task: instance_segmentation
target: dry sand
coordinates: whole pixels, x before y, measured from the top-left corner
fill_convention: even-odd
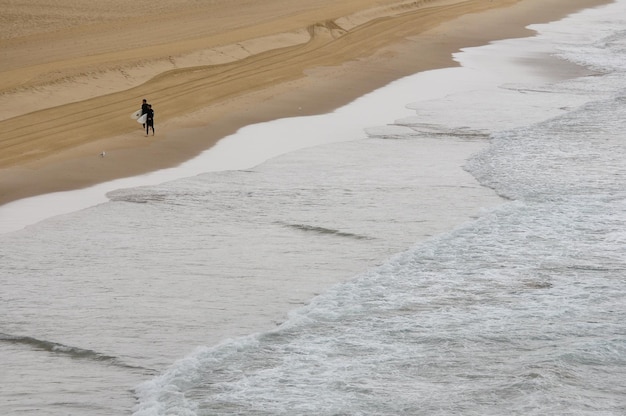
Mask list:
[[[94,2],[83,0],[58,0],[54,2],[0,0],[0,167],[0,204],[39,194],[82,187],[176,165],[191,158],[244,125],[289,116],[327,112],[393,80],[419,71],[455,65],[450,55],[462,47],[484,44],[491,40],[530,35],[525,25],[553,20],[585,7],[609,3],[610,0],[280,0],[179,0],[175,1],[147,0]],[[128,116],[137,109],[145,96],[155,107],[156,136],[149,136]],[[196,134],[183,134],[183,128],[209,126]],[[108,157],[98,157],[104,149]]]

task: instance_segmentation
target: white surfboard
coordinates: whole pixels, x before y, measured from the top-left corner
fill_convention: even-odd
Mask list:
[[[130,115],[131,118],[136,120],[137,119],[141,116],[141,111],[142,111],[141,109],[134,112]]]
[[[145,114],[141,115],[139,118],[138,117],[136,121],[141,124],[143,124],[145,123],[147,118],[147,114]]]

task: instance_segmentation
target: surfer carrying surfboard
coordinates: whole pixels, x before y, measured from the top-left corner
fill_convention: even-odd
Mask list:
[[[141,116],[148,113],[149,105],[147,102],[148,101],[144,98],[142,101],[141,110]],[[141,126],[146,127],[146,125],[144,122]]]
[[[154,136],[155,131],[154,130],[154,112],[151,105],[149,104],[147,105],[146,120],[145,126],[146,128],[146,136],[148,135],[150,127],[151,129],[152,127],[152,135]]]

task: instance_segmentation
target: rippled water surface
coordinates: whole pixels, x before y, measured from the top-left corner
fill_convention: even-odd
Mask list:
[[[249,169],[210,172],[157,185],[114,190],[107,194],[108,202],[0,236],[0,315],[1,413],[31,415],[234,415],[454,415],[621,415],[626,413],[626,279],[626,105],[626,1],[584,12],[554,24],[537,26],[537,38],[499,42],[456,55],[465,67],[418,75],[413,84],[463,80],[463,85],[424,100],[417,88],[409,116],[400,114],[385,125],[364,125],[361,139],[332,141],[281,155]],[[543,61],[560,58],[586,65],[589,74],[566,80],[547,79],[503,50]],[[297,122],[288,132],[296,141],[300,133]]]

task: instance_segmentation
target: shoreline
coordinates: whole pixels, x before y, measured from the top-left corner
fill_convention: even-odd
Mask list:
[[[158,181],[159,172],[64,193],[40,196],[0,206],[0,223],[18,220],[30,207],[49,218],[57,205],[67,209],[74,201],[49,201],[60,196],[85,204],[95,196],[110,202],[44,221],[5,236],[7,257],[7,316],[15,324],[5,332],[20,339],[40,341],[107,358],[104,364],[91,360],[73,360],[66,354],[48,354],[23,343],[5,345],[10,388],[5,391],[8,413],[18,407],[33,415],[41,408],[59,412],[82,408],[85,415],[158,413],[158,409],[195,409],[195,401],[180,403],[180,393],[212,401],[198,381],[212,365],[214,347],[241,350],[243,337],[275,330],[277,326],[299,316],[298,308],[326,299],[321,316],[330,312],[326,306],[339,303],[338,314],[354,310],[348,300],[371,291],[370,266],[400,278],[394,289],[402,290],[417,275],[441,274],[441,265],[467,243],[464,236],[481,238],[480,229],[486,230],[489,248],[512,233],[488,234],[499,225],[502,200],[493,190],[478,183],[467,158],[491,146],[488,132],[531,125],[554,114],[569,114],[583,98],[529,93],[544,81],[579,75],[583,69],[550,56],[553,45],[539,37],[499,42],[483,47],[465,49],[453,57],[460,66],[418,73],[388,84],[331,113],[313,117],[284,119],[248,126],[222,140],[192,162],[202,168],[237,158],[306,142],[309,135],[331,140],[361,133],[357,139],[285,154],[253,168],[183,177],[180,181]],[[248,100],[249,117],[259,117],[257,106],[283,105],[291,112],[303,94],[295,81],[274,89],[279,94],[271,99],[270,91],[256,92]],[[183,136],[206,137],[208,127],[198,126],[182,131],[172,124],[173,146]],[[412,253],[436,254],[432,268],[411,267]],[[444,279],[466,274],[467,264],[458,261],[459,267],[444,271]],[[348,280],[347,293],[327,298],[335,284]],[[104,157],[86,158],[91,163],[119,161],[116,150]],[[365,271],[367,286],[358,287],[351,282]],[[335,116],[355,122],[348,131]],[[312,71],[320,80],[332,68]],[[261,364],[281,359],[280,354],[261,359]],[[375,290],[372,306],[378,309],[380,298]],[[310,121],[325,119],[324,130]],[[289,340],[277,340],[281,344],[300,348]],[[185,171],[185,165],[171,170],[175,175]],[[146,187],[124,186],[134,181]],[[316,91],[322,96],[334,89]],[[261,108],[271,116],[273,108]],[[251,401],[243,397],[241,408]]]
[[[61,191],[75,190],[116,179],[130,177],[177,166],[210,148],[221,139],[248,125],[288,117],[327,113],[373,90],[405,76],[432,69],[457,66],[451,55],[462,48],[481,45],[494,40],[532,35],[526,25],[551,21],[581,9],[611,2],[607,0],[554,0],[549,8],[537,0],[501,1],[485,8],[477,2],[449,2],[404,14],[360,25],[335,39],[328,27],[318,27],[322,43],[311,50],[303,50],[298,45],[260,53],[233,63],[201,69],[219,73],[194,75],[192,70],[171,71],[135,88],[28,114],[28,124],[35,117],[43,117],[42,123],[73,117],[88,106],[87,114],[76,117],[68,123],[51,126],[55,133],[36,129],[21,137],[27,144],[31,137],[39,135],[39,153],[23,149],[11,161],[0,163],[0,205],[28,197]],[[114,127],[106,128],[111,117],[133,123],[127,116],[145,95],[155,106],[157,135],[146,138],[141,129],[134,126],[135,132],[118,131]],[[7,157],[5,132],[11,130],[10,123],[25,123],[24,116],[1,121],[0,146]],[[178,96],[169,95],[167,104],[150,91],[178,89],[182,84],[189,88],[189,93]],[[222,96],[204,102],[193,94],[208,85],[211,93],[222,92]],[[80,137],[66,144],[61,137],[71,135]],[[378,46],[371,47],[372,33],[377,33]],[[100,138],[92,139],[98,129],[105,129]],[[331,58],[315,52],[316,48],[330,54]],[[186,84],[171,80],[185,76]],[[255,75],[260,68],[264,70],[262,79]],[[107,152],[107,158],[98,157],[103,150]],[[81,118],[90,117],[88,123],[81,123]],[[455,3],[459,8],[445,6]],[[114,110],[102,110],[113,106]]]

